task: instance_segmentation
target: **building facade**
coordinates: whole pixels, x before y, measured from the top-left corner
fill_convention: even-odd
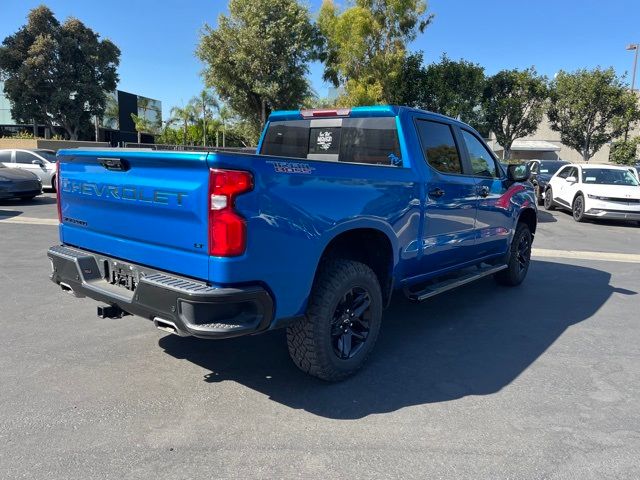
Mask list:
[[[91,138],[85,138],[81,140],[93,140],[103,142],[108,142],[115,146],[129,141],[133,143],[138,142],[138,136],[132,114],[143,117],[147,120],[148,125],[152,126],[151,130],[159,129],[161,125],[162,113],[162,103],[158,100],[118,90],[107,94],[107,103],[104,116],[97,123],[97,128],[92,129]],[[34,133],[34,126],[15,121],[11,115],[11,104],[4,92],[4,82],[0,81],[0,137],[10,137],[21,132]],[[37,125],[37,137],[49,138],[56,134],[63,135],[62,129],[52,132],[43,125]],[[152,133],[144,132],[141,136],[142,143],[153,143],[154,137]],[[97,129],[98,139],[95,133]]]

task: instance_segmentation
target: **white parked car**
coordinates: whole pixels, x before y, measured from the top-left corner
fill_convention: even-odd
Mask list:
[[[56,159],[54,150],[36,149],[32,150],[22,149],[0,149],[0,163],[10,168],[19,168],[33,173],[41,180],[43,188],[49,188],[55,191]]]
[[[551,210],[557,207],[566,209],[571,211],[575,220],[580,222],[588,218],[601,218],[636,221],[640,223],[640,184],[638,179],[628,168],[608,165],[570,164],[560,169],[550,180],[545,191],[544,205],[546,210]]]

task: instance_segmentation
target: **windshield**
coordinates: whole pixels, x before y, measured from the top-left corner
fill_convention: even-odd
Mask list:
[[[583,183],[588,184],[620,185],[629,186],[638,186],[639,184],[635,176],[629,170],[623,170],[603,168],[583,168]]]
[[[552,175],[556,173],[561,167],[567,164],[566,162],[541,162],[540,165],[540,173],[543,174],[547,174]]]

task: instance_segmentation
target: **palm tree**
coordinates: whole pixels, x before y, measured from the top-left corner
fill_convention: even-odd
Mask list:
[[[207,120],[210,116],[210,112],[212,108],[219,109],[219,104],[213,93],[205,89],[203,89],[198,96],[192,98],[189,104],[197,111],[201,112],[203,124],[203,146],[206,146],[207,134]]]
[[[172,117],[171,120],[174,121],[181,121],[183,124],[183,143],[186,147],[187,141],[188,127],[190,123],[194,121],[197,115],[193,105],[186,105],[185,107],[181,107],[175,106],[171,109],[170,113]]]
[[[151,130],[151,125],[147,118],[143,116],[139,116],[132,113],[131,116],[134,122],[136,131],[137,131],[137,136],[138,144],[142,143],[141,140],[141,134],[144,132],[149,133]]]
[[[218,113],[218,117],[222,125],[222,144],[223,148],[226,147],[226,133],[227,123],[232,117],[231,112],[228,107],[222,105],[222,106],[218,104],[216,107]]]

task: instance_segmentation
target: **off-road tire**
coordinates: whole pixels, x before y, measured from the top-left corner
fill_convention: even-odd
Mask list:
[[[530,264],[531,252],[531,248],[533,237],[527,224],[523,223],[518,223],[511,246],[508,267],[500,271],[494,275],[494,279],[498,284],[506,286],[517,286],[521,284],[526,277]],[[522,242],[526,242],[525,251],[521,250]]]
[[[304,319],[287,328],[287,340],[289,353],[293,361],[302,371],[326,381],[334,382],[342,380],[353,374],[362,367],[375,344],[381,326],[383,303],[379,280],[371,268],[364,264],[353,260],[336,259],[325,262],[321,267],[312,292]],[[336,310],[346,293],[355,288],[362,289],[369,295],[369,332],[361,347],[352,358],[341,359],[334,350],[332,334],[332,327],[335,323]]]

